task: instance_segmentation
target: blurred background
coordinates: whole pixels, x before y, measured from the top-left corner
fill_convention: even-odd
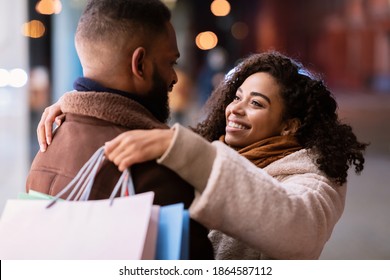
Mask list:
[[[350,124],[360,140],[372,143],[367,150],[365,171],[359,176],[350,172],[346,209],[320,259],[390,259],[390,60],[390,0],[219,0],[164,0],[172,11],[181,55],[177,69],[179,81],[170,96],[171,118],[169,123],[179,122],[185,125],[194,125],[202,117],[200,109],[215,86],[240,59],[251,53],[269,50],[278,50],[301,61],[307,68],[320,74],[333,92],[339,104],[339,113],[344,122]],[[86,0],[1,0],[0,5],[0,214],[7,199],[16,197],[19,192],[24,191],[25,180],[32,159],[38,150],[36,127],[44,108],[59,99],[64,92],[72,90],[73,81],[82,74],[74,46],[73,35]]]

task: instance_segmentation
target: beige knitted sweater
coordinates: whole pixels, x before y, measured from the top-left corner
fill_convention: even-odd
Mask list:
[[[313,162],[313,155],[307,150],[303,149],[274,162],[262,170],[230,148],[217,140],[211,144],[189,130],[177,124],[171,129],[175,129],[175,137],[170,147],[158,162],[172,169],[196,188],[198,194],[190,209],[191,217],[211,229],[209,237],[214,245],[215,259],[318,259],[325,244],[330,237],[333,229],[344,209],[346,186],[338,186],[324,175]]]

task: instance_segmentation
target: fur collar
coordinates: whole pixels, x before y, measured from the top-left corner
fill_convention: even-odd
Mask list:
[[[145,107],[133,100],[116,94],[104,92],[88,92],[72,91],[63,95],[60,100],[62,113],[70,113],[93,117],[114,123],[114,124],[135,129],[169,128],[168,126],[157,120]]]

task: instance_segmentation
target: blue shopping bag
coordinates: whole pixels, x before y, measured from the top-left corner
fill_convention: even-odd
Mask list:
[[[181,255],[180,259],[183,260],[188,260],[189,258],[189,231],[190,219],[189,212],[188,210],[184,210],[183,213],[183,226],[182,231],[183,229],[181,251]]]
[[[188,210],[185,210],[183,203],[174,204],[160,207],[159,221],[156,251],[156,260],[170,260],[189,259],[189,215]]]

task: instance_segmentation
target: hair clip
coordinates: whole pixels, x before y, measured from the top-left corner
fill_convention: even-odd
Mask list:
[[[298,74],[306,76],[310,78],[312,78],[312,77],[311,73],[307,70],[303,68],[299,68],[298,73]]]

